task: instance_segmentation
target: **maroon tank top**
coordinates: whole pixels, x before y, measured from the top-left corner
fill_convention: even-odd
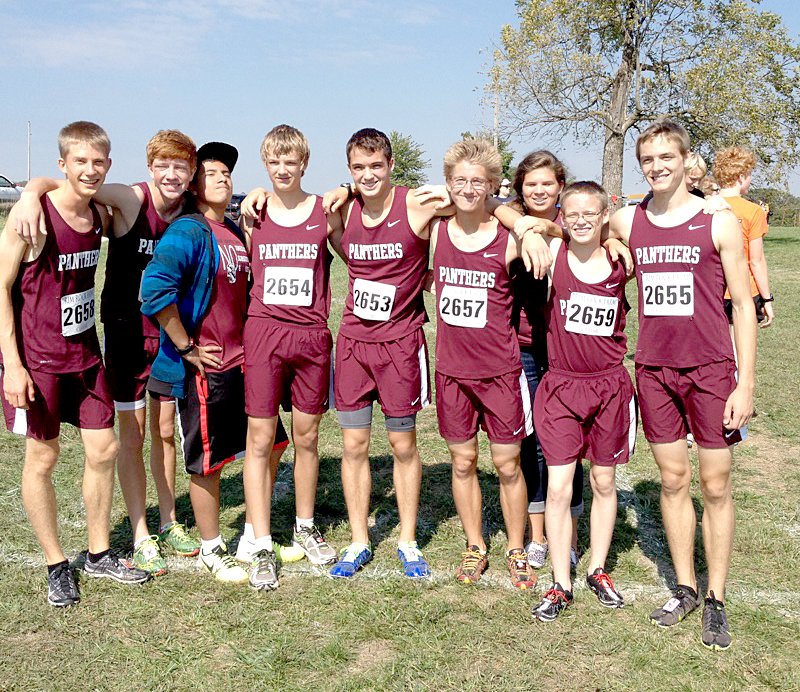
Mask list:
[[[76,231],[63,219],[47,195],[43,195],[41,199],[47,230],[41,254],[34,261],[22,263],[13,288],[13,299],[20,356],[28,369],[57,374],[78,372],[92,367],[101,361],[99,344],[95,324],[95,272],[99,261],[102,236],[102,221],[96,206],[92,203],[92,229],[85,233]]]
[[[112,233],[109,242],[105,283],[101,296],[101,320],[105,323],[115,320],[142,320],[143,336],[158,337],[160,333],[158,325],[155,321],[143,316],[140,311],[140,289],[143,271],[152,258],[155,246],[169,224],[158,216],[148,183],[144,182],[136,184],[144,192],[144,198],[138,215],[130,229],[123,237],[115,238]]]
[[[512,262],[510,269],[514,299],[512,309],[512,324],[517,334],[520,346],[524,348],[528,348],[541,342],[546,336],[546,327],[544,309],[547,302],[547,292],[548,282],[546,278],[535,279],[531,272],[527,271],[522,259],[517,259]],[[563,221],[559,210],[553,222],[563,227]]]
[[[458,249],[450,240],[448,219],[440,222],[433,262],[437,308],[436,371],[452,377],[467,379],[482,379],[501,375],[522,368],[518,342],[511,324],[512,292],[510,277],[506,267],[506,253],[509,231],[500,225],[493,241],[483,249],[469,252]]]
[[[224,371],[243,364],[243,331],[247,308],[247,296],[250,261],[246,249],[240,239],[223,223],[207,219],[219,248],[220,259],[214,281],[209,308],[201,323],[197,332],[197,344],[204,346],[212,343],[222,347],[222,352],[216,354],[223,362],[222,366],[215,370]]]
[[[408,221],[406,199],[408,188],[395,186],[393,203],[387,217],[375,227],[365,227],[361,213],[363,206],[360,197],[356,197],[343,234],[342,245],[348,264],[349,284],[340,332],[349,338],[369,342],[382,342],[396,340],[417,330],[427,320],[422,293],[428,269],[429,253],[429,240],[418,237],[413,231]]]
[[[629,308],[625,296],[626,271],[622,262],[611,262],[611,274],[605,279],[596,283],[585,283],[576,277],[569,266],[568,255],[568,244],[564,242],[558,252],[553,272],[550,296],[546,309],[548,358],[550,368],[583,374],[606,371],[621,364],[627,351],[627,341],[624,332],[627,312]]]
[[[725,282],[721,261],[712,239],[712,217],[700,212],[684,223],[673,227],[661,227],[652,223],[646,213],[646,205],[641,205],[635,210],[630,237],[630,247],[634,255],[639,296],[638,302],[639,330],[635,359],[638,364],[682,368],[686,368],[733,358],[732,346],[723,301]]]
[[[330,264],[332,257],[327,249],[327,221],[322,206],[322,198],[316,197],[311,214],[302,224],[289,227],[279,225],[270,218],[266,206],[254,224],[251,241],[253,281],[248,315],[269,318],[310,327],[326,327],[330,308]]]

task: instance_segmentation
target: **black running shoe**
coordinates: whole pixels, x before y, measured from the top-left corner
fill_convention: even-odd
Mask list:
[[[674,625],[681,621],[691,612],[699,606],[700,601],[696,591],[690,587],[683,585],[677,585],[673,596],[666,602],[664,606],[654,611],[650,615],[650,622],[655,625],[661,627],[669,627]]]
[[[77,587],[72,570],[67,562],[55,568],[52,572],[48,574],[48,603],[53,606],[58,607],[69,607],[79,603],[81,599]]]
[[[607,608],[622,608],[624,605],[624,600],[622,596],[615,586],[610,576],[609,576],[602,567],[595,569],[593,573],[587,576],[586,581],[587,585],[596,595],[601,605]]]
[[[713,590],[705,600],[702,622],[702,642],[705,647],[712,650],[725,650],[730,647],[732,640],[723,602],[716,599]]]
[[[531,613],[534,619],[544,622],[549,622],[555,620],[557,616],[573,602],[573,592],[563,589],[559,583],[555,583],[551,589],[546,592],[540,604],[531,609]]]
[[[135,567],[133,563],[110,551],[97,561],[92,561],[87,554],[84,566],[84,571],[88,576],[96,578],[109,578],[122,584],[139,584],[145,582],[151,577],[147,571]]]

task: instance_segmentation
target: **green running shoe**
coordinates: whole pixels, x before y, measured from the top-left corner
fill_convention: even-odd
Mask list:
[[[139,542],[134,550],[133,557],[133,564],[137,567],[147,572],[153,576],[160,576],[167,573],[167,567],[166,562],[161,553],[157,536],[151,535]]]
[[[160,541],[172,549],[176,554],[186,557],[192,557],[197,555],[200,550],[200,543],[189,535],[184,524],[175,521],[166,525],[158,537]]]

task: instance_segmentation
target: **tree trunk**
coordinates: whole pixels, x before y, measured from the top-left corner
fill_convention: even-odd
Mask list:
[[[611,87],[611,94],[608,112],[609,122],[605,129],[603,160],[602,183],[609,195],[616,196],[617,201],[612,203],[613,209],[621,205],[625,136],[630,124],[628,120],[629,99],[637,57],[634,33],[639,20],[637,12],[637,0],[627,0],[625,11],[624,39],[621,49],[621,59]]]
[[[617,202],[612,204],[612,209],[618,208],[621,204],[623,172],[625,135],[606,128],[603,154],[602,175],[602,185],[610,195],[617,195]]]

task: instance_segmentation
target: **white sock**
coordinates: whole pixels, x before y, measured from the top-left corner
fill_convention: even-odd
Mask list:
[[[412,541],[398,541],[398,549],[402,551],[406,555],[410,549],[419,553],[418,545],[416,540]]]
[[[205,540],[201,539],[201,551],[206,554],[210,554],[216,547],[220,546],[224,546],[224,542],[220,534],[213,539],[209,540]]]
[[[365,543],[354,542],[349,545],[347,549],[351,550],[357,554],[364,550],[369,550],[369,545]]]
[[[144,541],[150,538],[150,536],[148,535],[134,542],[134,549],[138,548],[139,545]]]
[[[302,528],[306,528],[311,529],[314,525],[314,520],[313,516],[309,519],[300,518],[296,516],[295,525],[297,532]]]
[[[255,538],[254,543],[254,554],[262,550],[273,551],[273,543],[271,535],[267,533],[267,535],[261,537]]]
[[[249,542],[254,542],[255,538],[253,527],[251,523],[245,523],[242,538],[241,540]]]

